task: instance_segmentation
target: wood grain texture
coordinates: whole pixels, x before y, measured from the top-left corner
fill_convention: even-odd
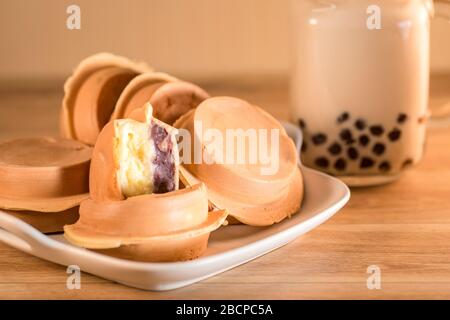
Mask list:
[[[260,299],[281,298],[285,299],[356,298],[426,298],[450,298],[450,128],[429,128],[427,151],[423,160],[417,167],[409,171],[398,181],[383,187],[353,189],[350,203],[331,220],[285,247],[224,273],[188,287],[163,293],[147,292],[117,284],[86,274],[82,274],[82,286],[80,290],[67,290],[65,285],[67,275],[64,267],[36,258],[0,243],[0,298],[91,299],[101,298],[110,299]],[[53,91],[19,92],[1,93],[0,98],[0,140],[14,137],[45,134],[57,134],[57,119],[62,95],[61,90]],[[248,100],[265,108],[280,119],[289,119],[287,84],[285,78],[266,82],[249,79],[211,81],[203,84],[214,95],[234,95]],[[381,290],[368,290],[366,286],[367,275],[366,270],[369,265],[378,265],[382,272]],[[438,80],[439,87],[447,85],[441,82],[446,80]]]

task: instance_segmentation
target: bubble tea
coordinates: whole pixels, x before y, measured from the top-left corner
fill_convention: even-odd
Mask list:
[[[427,117],[429,66],[429,13],[432,5],[431,1],[411,0],[338,0],[329,2],[317,1],[294,1],[295,60],[292,81],[292,116],[304,132],[304,142],[301,154],[302,162],[306,165],[340,177],[352,185],[371,185],[390,181],[398,177],[401,172],[421,160],[425,138],[425,124]]]

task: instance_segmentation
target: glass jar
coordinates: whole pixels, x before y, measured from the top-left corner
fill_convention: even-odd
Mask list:
[[[406,169],[419,162],[423,154],[428,113],[429,55],[429,35],[430,17],[433,13],[433,2],[422,0],[293,0],[294,49],[291,88],[293,120],[303,129],[304,141],[301,157],[303,164],[339,177],[351,185],[375,185],[395,180]]]

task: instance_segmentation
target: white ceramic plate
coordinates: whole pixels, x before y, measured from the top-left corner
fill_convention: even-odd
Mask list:
[[[46,260],[66,266],[73,265],[79,266],[82,271],[130,286],[147,290],[170,290],[188,285],[238,266],[278,248],[288,243],[319,225],[331,217],[346,204],[350,196],[349,190],[343,182],[324,174],[302,166],[305,186],[305,197],[300,213],[278,224],[264,228],[236,225],[223,227],[211,234],[208,248],[206,254],[200,258],[192,261],[167,263],[148,263],[125,260],[111,257],[74,246],[66,242],[62,235],[56,235],[46,236],[26,223],[0,210],[0,240],[18,249]],[[296,147],[300,150],[301,142],[301,131],[294,126],[289,124],[284,124],[287,131],[296,143]]]

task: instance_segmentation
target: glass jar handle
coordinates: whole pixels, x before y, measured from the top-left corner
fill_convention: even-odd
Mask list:
[[[438,98],[437,106],[431,107],[431,125],[436,126],[450,126],[450,93],[446,87],[450,85],[446,83],[450,82],[450,75],[446,75],[435,79],[435,81],[443,82],[443,86],[442,93],[443,97]],[[450,26],[450,0],[434,0],[434,18],[443,19],[447,21]],[[448,11],[443,11],[445,7]],[[437,84],[440,88],[441,83]]]

